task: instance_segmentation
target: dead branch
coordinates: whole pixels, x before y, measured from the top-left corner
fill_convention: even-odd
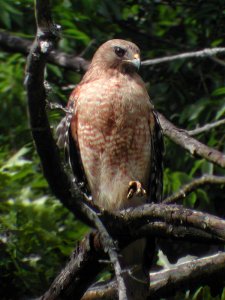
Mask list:
[[[179,200],[183,199],[189,194],[200,187],[206,185],[206,184],[219,185],[225,185],[225,177],[221,176],[207,175],[203,175],[202,177],[192,180],[191,182],[183,186],[176,192],[170,196],[169,196],[163,200],[163,203],[167,204],[176,202]]]
[[[209,161],[210,161],[223,168],[225,168],[225,155],[217,150],[209,147],[200,142],[189,135],[188,132],[182,129],[178,128],[165,118],[162,114],[158,114],[161,126],[162,126],[163,132],[164,134],[174,142],[190,152],[193,155],[199,156],[204,158]]]
[[[207,285],[211,287],[216,287],[217,289],[224,286],[225,282],[225,274],[224,270],[225,266],[225,253],[223,252],[217,254],[194,260],[180,264],[174,265],[172,268],[163,270],[158,272],[150,273],[150,299],[157,299],[174,295],[178,290],[196,289],[198,287],[203,285]],[[81,300],[93,300],[116,299],[116,285],[115,281],[111,281],[106,284],[100,284],[90,288],[84,295]]]

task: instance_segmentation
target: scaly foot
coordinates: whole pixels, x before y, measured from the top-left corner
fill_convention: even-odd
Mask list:
[[[130,181],[129,184],[128,192],[127,197],[127,199],[129,199],[133,197],[134,195],[138,196],[142,196],[146,195],[146,192],[144,188],[143,190],[142,184],[138,181]]]

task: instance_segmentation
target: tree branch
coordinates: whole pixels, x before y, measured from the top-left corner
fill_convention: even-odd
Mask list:
[[[225,53],[225,48],[223,47],[219,47],[217,48],[208,48],[198,51],[188,52],[170,56],[159,58],[146,60],[142,62],[142,65],[145,66],[153,65],[161,63],[169,62],[177,60],[192,58],[203,58],[213,56],[220,53]]]
[[[224,60],[222,60],[216,57],[210,57],[211,60],[224,67],[225,67],[225,63]]]
[[[26,55],[28,54],[30,49],[32,45],[32,42],[27,39],[16,36],[9,33],[5,31],[0,30],[0,47],[5,50],[7,51],[19,53]]]
[[[192,155],[196,155],[204,158],[209,161],[210,161],[223,168],[225,168],[225,155],[222,153],[214,149],[207,146],[195,139],[190,136],[187,131],[186,131],[182,129],[178,128],[165,118],[162,114],[158,114],[161,126],[162,126],[163,132],[164,134],[174,142],[190,152]]]
[[[49,56],[48,59],[49,62],[61,67],[72,70],[77,71],[81,70],[82,71],[86,71],[89,64],[89,62],[81,57],[77,56],[69,55],[63,52],[54,50]],[[169,62],[182,59],[193,58],[202,58],[215,56],[217,54],[221,53],[225,53],[225,48],[221,47],[222,48],[218,48],[206,49],[179,54],[160,58],[153,59],[149,59],[142,62],[142,65],[145,66],[153,65],[161,63]],[[32,43],[28,40],[11,34],[5,31],[0,31],[0,46],[4,49],[14,52],[19,52],[23,54],[27,54]]]
[[[224,271],[225,263],[225,252],[217,253],[217,254],[198,259],[175,266],[171,269],[162,271],[158,273],[153,273],[151,276],[153,283],[150,288],[150,296],[155,295],[150,299],[158,299],[169,295],[175,294],[178,288],[180,290],[195,289],[203,285],[208,285],[215,288],[222,287],[225,282],[225,275]]]
[[[215,288],[223,287],[225,283],[225,274],[224,270],[225,266],[225,252],[217,253],[217,254],[175,265],[172,268],[163,270],[158,272],[150,273],[150,299],[159,299],[163,297],[173,296],[178,290],[196,289],[200,286],[208,285],[209,286]],[[100,284],[90,288],[85,294],[82,298],[82,300],[116,299],[116,285],[114,281],[112,281],[106,284]]]
[[[47,59],[48,62],[63,68],[71,70],[78,72],[84,72],[88,69],[89,62],[83,58],[79,56],[70,55],[58,50],[53,50],[48,54]],[[0,31],[0,47],[6,51],[17,52],[27,55],[29,52],[32,45],[32,42],[27,39],[22,38],[8,33],[4,31]]]
[[[225,177],[221,176],[207,175],[203,175],[202,177],[195,179],[189,183],[180,188],[179,190],[170,196],[169,196],[163,200],[163,203],[167,204],[176,202],[184,198],[190,193],[198,188],[207,184],[214,184],[221,185],[225,185]]]
[[[204,126],[197,128],[193,130],[189,130],[188,133],[190,136],[194,136],[204,132],[206,132],[212,129],[225,124],[225,119],[223,119],[221,120],[207,124],[204,125]]]
[[[103,267],[103,265],[99,263],[99,259],[104,257],[104,254],[98,233],[91,233],[84,238],[77,246],[71,256],[69,261],[66,266],[55,279],[51,285],[49,289],[40,299],[43,300],[70,299],[80,299],[87,288],[87,286],[90,286],[99,271],[100,272]]]
[[[117,225],[121,222],[129,232],[134,228],[140,227],[146,224],[156,221],[156,220],[166,222],[168,226],[176,224],[203,230],[207,233],[211,234],[221,240],[225,240],[225,220],[222,219],[213,215],[194,210],[184,208],[183,206],[173,205],[158,204],[150,203],[152,204],[147,204],[134,208],[127,209],[111,215],[105,211],[102,219],[107,218],[107,226],[109,225],[112,229],[112,223],[114,224],[113,231],[120,236],[118,231]]]
[[[151,237],[153,236],[165,238],[180,239],[198,242],[219,244],[225,241],[225,221],[212,215],[207,214],[189,209],[185,209],[181,206],[149,204],[141,207],[125,210],[112,215],[106,212],[101,216],[109,229],[111,235],[118,240],[120,248],[126,247],[131,241],[143,237]],[[89,237],[82,243],[82,247],[78,246],[74,252],[77,255],[72,255],[70,260],[64,269],[60,273],[54,281],[49,289],[42,298],[42,300],[68,299],[69,296],[73,297],[74,294],[79,295],[84,291],[87,286],[95,277],[97,273],[101,270],[102,266],[99,262],[100,258],[104,258],[102,248],[101,239],[97,233],[91,233],[91,243]],[[92,271],[86,274],[88,269]],[[85,285],[82,283],[85,278]]]
[[[102,248],[101,240],[98,233],[94,232],[87,236],[76,248],[72,254],[70,260],[65,267],[56,278],[51,285],[49,289],[40,299],[43,300],[69,299],[73,299],[75,295],[78,299],[83,292],[84,278],[85,278],[85,288],[87,283],[90,284],[94,279],[96,275],[96,269],[98,273],[104,266],[100,261],[105,258]],[[125,247],[130,242],[128,241],[142,237],[154,236],[166,238],[190,240],[191,241],[207,243],[221,244],[221,239],[211,234],[204,232],[204,230],[198,229],[184,225],[174,224],[162,221],[153,221],[128,232],[129,224],[126,229],[127,233],[124,232],[124,227],[127,222],[122,225],[123,232],[118,235],[118,240],[121,248]],[[98,289],[97,296],[100,292],[106,294],[105,288],[104,291]],[[126,235],[126,239],[122,239],[125,234]],[[115,295],[117,286],[113,292]],[[109,291],[111,294],[111,285]],[[113,285],[117,285],[115,281]]]

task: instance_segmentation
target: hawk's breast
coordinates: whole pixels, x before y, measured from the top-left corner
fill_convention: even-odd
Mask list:
[[[103,208],[111,210],[139,204],[145,199],[139,199],[127,200],[128,183],[132,180],[140,181],[147,191],[149,175],[151,145],[150,140],[149,117],[151,110],[151,104],[147,92],[140,82],[132,80],[128,81],[123,78],[113,78],[108,81],[97,80],[89,84],[84,84],[80,91],[80,95],[78,100],[76,109],[77,129],[77,138],[80,150],[81,158],[94,201]],[[82,88],[86,90],[85,97],[82,97]]]

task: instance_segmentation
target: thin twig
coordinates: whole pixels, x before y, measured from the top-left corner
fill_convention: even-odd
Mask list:
[[[219,47],[217,48],[207,48],[199,51],[195,51],[191,52],[183,53],[176,55],[169,56],[160,58],[146,60],[142,62],[142,65],[145,66],[153,65],[161,63],[169,62],[177,60],[185,59],[190,58],[203,58],[213,56],[220,53],[225,53],[225,48],[223,47]]]
[[[167,204],[176,202],[184,198],[190,193],[202,186],[208,184],[225,185],[225,178],[224,176],[204,175],[202,177],[195,179],[189,183],[183,186],[176,192],[170,196],[169,196],[163,200],[163,203]]]
[[[193,130],[189,130],[188,133],[189,135],[194,136],[199,134],[205,132],[222,125],[225,125],[225,119],[221,119],[223,120],[216,121],[208,124],[205,124],[204,126],[197,128]]]
[[[220,59],[216,57],[210,57],[211,60],[215,62],[224,67],[225,67],[225,61]]]

